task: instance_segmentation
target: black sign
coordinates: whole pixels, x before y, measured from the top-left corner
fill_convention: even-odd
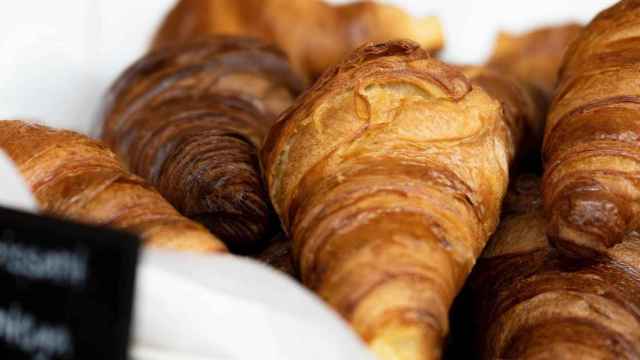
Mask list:
[[[126,359],[127,355],[135,272],[140,242],[135,236],[111,230],[72,223],[0,208],[0,359],[31,360],[111,360]]]

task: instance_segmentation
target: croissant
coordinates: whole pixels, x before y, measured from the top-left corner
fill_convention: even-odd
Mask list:
[[[465,66],[460,69],[471,81],[475,85],[480,87],[501,104],[504,116],[504,120],[509,128],[509,141],[514,145],[510,149],[509,158],[512,158],[512,172],[523,172],[540,169],[540,163],[538,154],[542,140],[545,118],[545,111],[548,105],[542,93],[536,88],[512,74],[495,69],[489,66]]]
[[[545,163],[543,190],[545,212],[549,218],[548,235],[555,246],[574,256],[590,256],[623,241],[638,230],[640,215],[640,184],[637,179],[640,166],[640,149],[638,145],[640,102],[638,83],[640,79],[640,39],[633,34],[640,29],[640,1],[625,0],[602,12],[588,25],[568,50],[563,63],[558,87],[546,125],[543,152]]]
[[[146,245],[157,247],[204,252],[226,252],[224,244],[214,237],[202,226],[182,216],[151,187],[141,179],[127,172],[113,153],[100,143],[85,136],[69,131],[56,130],[43,126],[21,121],[0,121],[0,149],[4,150],[15,163],[31,188],[43,212],[50,215],[85,223],[108,226],[139,235]]]
[[[264,245],[274,227],[273,213],[261,177],[256,151],[278,114],[286,108],[301,89],[301,83],[290,70],[284,55],[274,48],[254,39],[233,37],[216,37],[174,47],[166,48],[148,54],[127,69],[111,88],[104,105],[101,138],[119,155],[132,171],[157,187],[160,193],[184,215],[200,222],[225,242],[232,250],[240,252],[254,251]]]
[[[547,99],[551,99],[557,80],[557,74],[561,64],[563,56],[568,46],[578,35],[582,28],[579,24],[572,23],[563,25],[543,27],[521,34],[513,34],[505,32],[500,33],[495,42],[493,53],[487,65],[501,72],[511,74],[519,79],[535,86],[541,91]]]
[[[370,44],[357,50],[343,62],[329,70],[285,112],[271,130],[260,155],[272,203],[293,242],[293,256],[303,282],[338,311],[382,359],[432,359],[440,356],[443,339],[448,329],[448,309],[497,223],[501,202],[507,186],[508,168],[527,125],[522,117],[506,119],[507,111],[480,86],[474,84],[457,69],[434,59],[416,43],[408,41],[393,41],[385,43]],[[529,114],[525,108],[517,113]]]
[[[625,241],[595,258],[586,260],[569,259],[550,246],[545,235],[545,225],[538,177],[524,175],[515,181],[504,205],[505,217],[478,262],[470,278],[469,285],[477,331],[475,337],[481,359],[634,359],[640,358],[640,319],[638,315],[640,280],[637,275],[640,270],[640,237],[636,234],[629,234]]]
[[[266,249],[256,256],[256,259],[294,278],[297,278],[296,270],[293,261],[291,251],[291,241],[284,234],[280,233],[274,237]]]
[[[537,67],[543,78],[548,78],[557,72],[564,49],[557,37],[562,36],[569,42],[568,32],[575,32],[581,28],[575,24],[556,27],[538,29],[520,37],[514,37],[505,33],[501,34],[498,41],[500,45],[494,54],[494,58],[499,58],[498,54],[504,51],[508,43],[512,48],[519,47],[531,51],[514,52],[509,55],[511,62],[506,62],[500,67],[491,62],[484,66],[466,66],[460,68],[473,83],[484,88],[493,97],[501,101],[512,134],[521,134],[517,148],[521,156],[513,162],[516,171],[524,171],[539,170],[538,152],[541,144],[545,113],[548,105],[546,95],[547,89],[538,88],[539,84],[533,84],[537,77],[518,71],[516,64],[526,62],[530,55],[540,57],[544,54],[557,65],[555,70],[548,64],[543,67]],[[256,259],[295,277],[290,248],[290,241],[284,236],[278,236]],[[544,64],[543,59],[536,59],[536,63]],[[514,43],[510,44],[507,38],[511,39]]]
[[[376,3],[372,1],[360,1],[350,4],[335,6],[316,0],[294,1],[286,0],[181,0],[165,19],[153,42],[153,48],[182,42],[208,34],[229,34],[259,37],[275,43],[287,53],[294,69],[309,80],[317,78],[326,68],[337,63],[362,43],[369,41],[381,41],[406,38],[419,42],[423,47],[436,50],[443,46],[443,32],[438,18],[428,17],[417,19],[412,17],[397,7]]]

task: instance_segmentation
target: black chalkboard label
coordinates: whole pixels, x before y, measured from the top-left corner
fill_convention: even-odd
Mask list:
[[[0,208],[0,359],[24,360],[122,360],[126,360],[131,317],[135,273],[140,243],[136,236],[116,231],[77,224]]]

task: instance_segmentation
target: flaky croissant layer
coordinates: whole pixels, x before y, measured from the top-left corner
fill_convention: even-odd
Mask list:
[[[150,186],[141,179],[127,172],[113,153],[102,144],[85,136],[69,131],[63,131],[21,121],[0,121],[0,148],[7,153],[16,164],[33,192],[42,210],[47,214],[86,223],[107,226],[131,232],[140,236],[147,245],[165,248],[206,252],[226,252],[225,246],[202,226],[183,217]]]
[[[286,112],[272,129],[263,148],[262,159],[271,199],[293,242],[295,261],[303,281],[345,317],[382,359],[431,359],[440,357],[442,342],[448,327],[447,317],[449,306],[497,223],[500,204],[506,188],[509,161],[515,152],[514,139],[499,102],[493,99],[480,87],[473,85],[461,72],[432,58],[416,44],[406,40],[363,46],[341,64],[329,71]]]
[[[518,171],[537,167],[537,162],[532,160],[531,154],[539,151],[542,140],[545,118],[545,111],[547,104],[541,91],[530,84],[509,72],[503,72],[488,66],[466,66],[461,68],[462,72],[469,78],[474,85],[480,87],[494,99],[499,101],[502,107],[504,121],[508,128],[508,140],[511,144],[509,156],[512,160],[512,168]]]
[[[315,79],[328,67],[336,64],[356,48],[367,41],[382,41],[407,38],[418,42],[424,47],[434,50],[440,49],[443,44],[443,32],[439,21],[434,17],[414,18],[399,8],[390,5],[372,1],[359,1],[342,5],[332,5],[320,0],[293,1],[289,0],[181,0],[165,19],[153,42],[153,47],[158,48],[199,38],[204,35],[219,34],[250,36],[264,39],[274,43],[286,52],[295,70],[309,80]]]
[[[591,256],[620,242],[640,229],[640,184],[637,179],[640,168],[640,129],[638,119],[640,115],[640,37],[636,36],[640,29],[640,0],[624,0],[599,14],[584,30],[568,50],[564,60],[559,83],[546,126],[544,144],[545,173],[543,183],[545,211],[550,219],[548,233],[556,246],[575,256]]]
[[[640,276],[640,238],[633,236],[596,258],[584,261],[564,257],[548,243],[545,233],[545,221],[542,209],[538,177],[524,176],[515,181],[505,203],[505,216],[474,269],[469,283],[476,322],[475,339],[482,359],[556,359],[560,360],[583,359],[640,359]]]
[[[503,73],[508,73],[538,88],[546,99],[550,99],[553,95],[557,81],[558,72],[565,52],[569,45],[579,34],[583,27],[578,24],[572,23],[559,25],[542,27],[520,34],[513,34],[505,32],[500,33],[495,43],[493,53],[487,65]]]
[[[275,222],[259,169],[257,150],[275,119],[292,101],[301,88],[301,83],[290,70],[285,56],[278,50],[255,39],[219,36],[151,52],[138,61],[125,71],[112,87],[105,102],[101,137],[124,161],[132,171],[153,184],[182,214],[205,225],[234,251],[253,251],[265,245],[274,227]]]

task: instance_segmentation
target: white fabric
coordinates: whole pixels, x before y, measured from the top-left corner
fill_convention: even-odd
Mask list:
[[[15,166],[4,152],[0,149],[0,204],[6,207],[23,211],[34,213],[38,211],[38,206],[27,185],[23,180]]]
[[[285,275],[254,261],[234,256],[207,256],[191,254],[178,254],[155,250],[146,250],[139,266],[135,307],[134,341],[137,346],[133,353],[142,355],[138,360],[147,360],[143,355],[158,355],[170,350],[196,359],[206,359],[322,360],[329,359],[372,360],[371,356],[358,339],[338,316],[307,290],[297,285]]]

